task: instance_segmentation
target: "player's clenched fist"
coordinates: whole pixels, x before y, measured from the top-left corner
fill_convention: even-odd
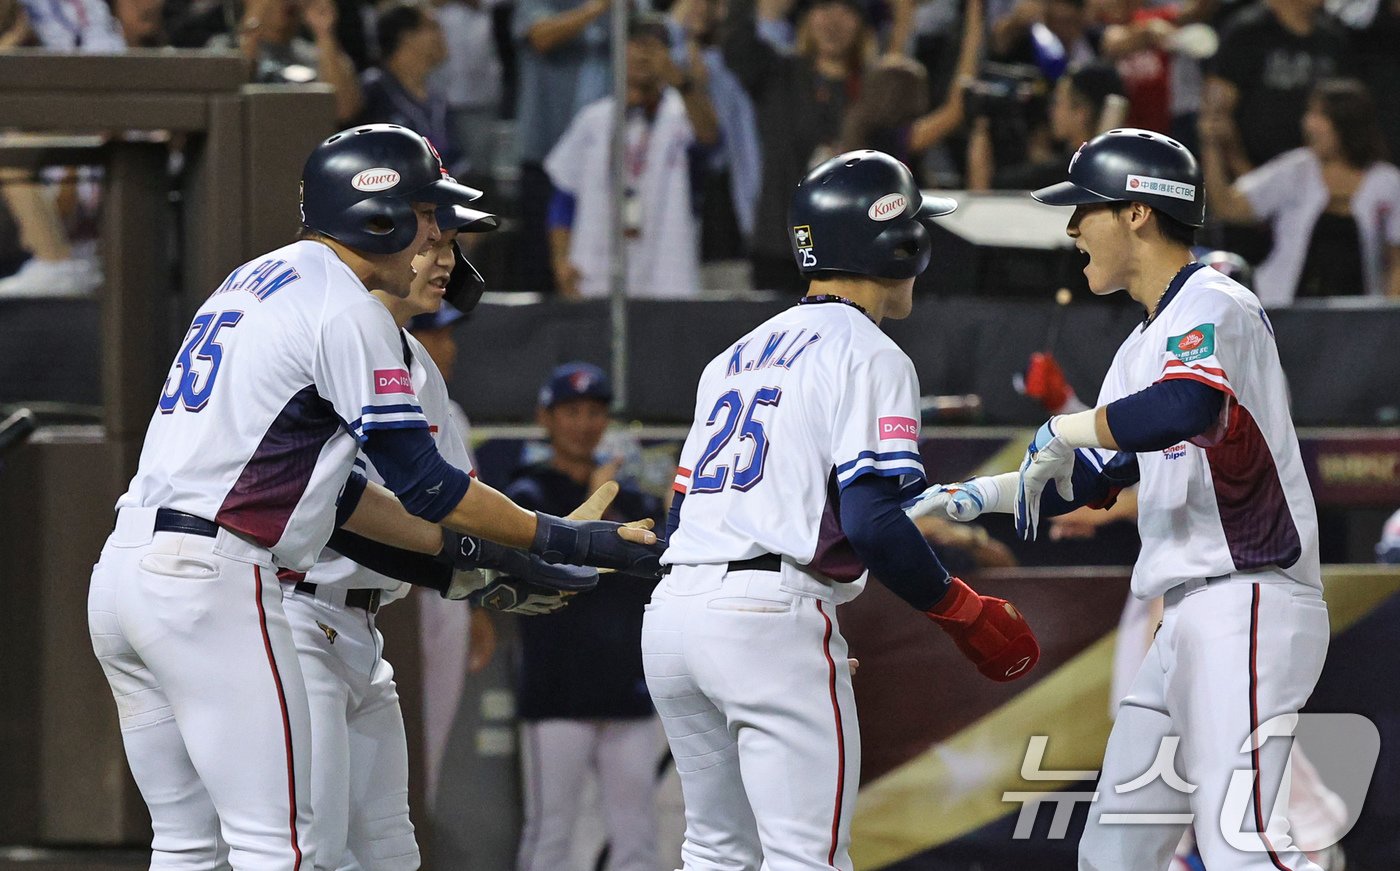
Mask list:
[[[979,595],[958,578],[952,577],[949,589],[942,599],[924,614],[950,635],[961,652],[972,661],[983,675],[995,681],[1005,682],[1017,679],[1028,673],[1039,660],[1040,648],[1027,621],[1011,603],[999,598]]]

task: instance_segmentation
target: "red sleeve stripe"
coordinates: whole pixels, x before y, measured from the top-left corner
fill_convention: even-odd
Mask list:
[[[692,470],[682,467],[678,467],[677,472],[677,476],[683,478],[689,479],[692,473]]]
[[[688,484],[692,471],[683,467],[678,467],[676,476],[673,485],[673,491],[683,495],[688,492]]]
[[[1217,376],[1228,381],[1228,377],[1226,373],[1223,369],[1192,364],[1188,364],[1176,359],[1168,359],[1163,369],[1175,366],[1181,368],[1192,369]]]

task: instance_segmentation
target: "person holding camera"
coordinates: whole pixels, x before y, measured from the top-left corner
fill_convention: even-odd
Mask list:
[[[968,144],[966,188],[971,191],[995,189],[1026,190],[1046,186],[1062,178],[1065,164],[1080,144],[1091,139],[1100,132],[1121,125],[1127,104],[1122,81],[1114,68],[1105,64],[1090,64],[1064,76],[1058,81],[1052,93],[1049,116],[1050,149],[1039,155],[1031,153],[1025,161],[999,167],[994,154],[991,116],[996,106],[990,101],[978,101],[970,112],[974,115]]]

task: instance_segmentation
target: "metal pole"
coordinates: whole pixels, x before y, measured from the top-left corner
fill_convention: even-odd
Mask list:
[[[627,288],[627,262],[625,246],[624,201],[627,184],[626,151],[626,36],[629,5],[627,0],[612,0],[611,15],[611,52],[613,79],[613,107],[609,188],[611,192],[610,237],[610,297],[609,316],[611,331],[611,356],[614,391],[613,412],[618,415],[625,414],[629,408],[628,371]]]

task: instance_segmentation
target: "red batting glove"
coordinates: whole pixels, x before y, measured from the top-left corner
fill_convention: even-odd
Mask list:
[[[934,607],[925,612],[926,616],[947,632],[962,653],[975,664],[983,675],[995,681],[1006,682],[1025,676],[1038,663],[1040,648],[1029,625],[1017,609],[1005,600],[988,596],[980,596],[960,579],[953,576],[948,592]]]
[[[1061,410],[1074,394],[1058,361],[1050,353],[1036,352],[1031,354],[1024,378],[1024,395],[1039,401],[1049,413],[1056,414]]]

